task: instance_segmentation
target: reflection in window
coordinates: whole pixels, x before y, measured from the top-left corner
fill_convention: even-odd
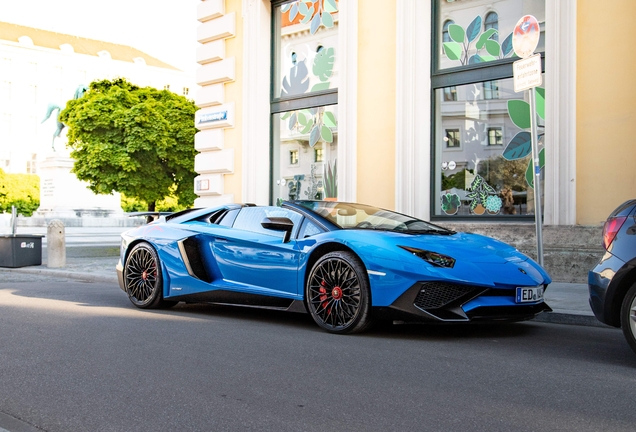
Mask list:
[[[486,17],[484,21],[484,30],[486,31],[490,29],[492,29],[497,30],[497,33],[495,33],[489,38],[496,41],[500,40],[498,39],[498,14],[495,12],[491,12],[486,15]]]
[[[456,148],[460,147],[460,133],[459,129],[446,129],[446,135],[444,140],[446,143],[446,147],[449,148]]]
[[[272,12],[274,36],[272,40],[273,46],[275,73],[273,94],[274,98],[285,98],[313,92],[338,89],[338,24],[339,19],[338,2],[331,0],[322,0],[316,3],[298,1],[285,3],[275,8]]]
[[[513,80],[509,78],[497,80],[501,99],[489,102],[478,97],[461,104],[443,101],[443,88],[437,88],[434,100],[438,102],[435,108],[436,139],[435,156],[435,181],[434,216],[447,215],[470,216],[477,215],[532,215],[534,211],[534,193],[527,175],[531,161],[530,149],[525,145],[525,130],[518,127],[511,116],[519,123],[519,113],[509,113],[508,100],[523,100],[523,95],[513,92]],[[475,84],[457,85],[458,94],[469,94],[475,88]],[[544,133],[544,127],[539,123],[539,134]]]
[[[535,16],[540,24],[540,39],[536,52],[545,52],[545,6],[546,0],[499,0],[495,2],[488,2],[491,6],[486,6],[482,0],[464,0],[458,1],[432,0],[437,4],[435,22],[436,41],[438,46],[434,51],[435,55],[434,64],[435,70],[454,68],[484,66],[494,61],[513,58],[512,36],[515,24],[525,15],[529,14]],[[493,6],[497,7],[497,12],[489,8]],[[446,80],[445,87],[453,83]],[[488,7],[489,10],[484,10],[484,6]],[[476,78],[475,81],[484,81]]]
[[[338,0],[280,2],[272,8],[272,56],[273,70],[271,99],[272,131],[271,203],[279,203],[283,200],[306,200],[337,199],[338,109],[337,100],[339,59],[337,50],[339,45],[338,24],[339,19]]]
[[[498,99],[499,97],[499,92],[497,79],[493,81],[488,81],[483,83],[484,99],[489,100],[494,99]]]
[[[515,24],[525,15],[534,15],[540,23],[539,43],[535,52],[545,52],[545,0],[501,0],[487,4],[480,0],[431,0],[435,4],[432,24],[436,35],[431,83],[433,90],[433,138],[431,142],[434,157],[432,217],[488,215],[533,215],[535,209],[530,149],[527,130],[519,126],[529,123],[525,94],[514,93],[511,63],[515,60],[512,39]],[[545,127],[540,121],[538,135],[545,134]],[[543,111],[537,113],[538,118],[543,118]],[[542,141],[539,159],[543,157]]]
[[[488,128],[488,145],[502,145],[503,143],[502,129],[499,127],[490,127],[492,128]]]
[[[477,98],[462,104],[443,101],[443,88],[436,89],[436,106],[435,117],[440,136],[435,153],[436,182],[435,215],[531,215],[534,211],[534,192],[527,179],[528,167],[532,158],[529,151],[521,150],[525,147],[513,144],[509,149],[509,144],[522,130],[514,124],[506,107],[509,99],[522,99],[523,95],[514,93],[512,78],[497,80],[505,98],[494,103]],[[469,94],[476,84],[467,84],[456,88],[460,94]],[[519,143],[523,136],[515,138]],[[456,127],[460,122],[462,127]]]
[[[274,203],[280,200],[320,199],[337,198],[338,191],[337,182],[337,157],[338,149],[337,126],[337,104],[328,106],[297,110],[274,114],[274,124],[279,126],[274,128],[273,145],[273,187],[272,191]],[[301,153],[308,156],[300,158]]]
[[[293,165],[297,165],[299,161],[299,155],[298,150],[292,150],[289,152],[290,156],[290,164]]]
[[[451,39],[449,33],[449,26],[455,23],[451,20],[448,20],[444,22],[444,23],[442,31],[442,41],[445,42],[451,42]]]
[[[240,211],[233,224],[233,228],[282,238],[285,232],[264,228],[261,224],[265,218],[280,217],[284,217],[290,219],[295,226],[299,223],[302,217],[299,213],[278,207],[243,207]]]
[[[446,87],[442,90],[444,90],[444,100],[447,101],[457,101],[457,91],[456,86],[452,86],[450,87]]]

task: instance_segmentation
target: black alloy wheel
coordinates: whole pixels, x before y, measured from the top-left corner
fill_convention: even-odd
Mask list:
[[[623,301],[621,311],[621,328],[628,343],[634,352],[636,352],[636,283],[634,283],[628,291]]]
[[[163,300],[163,283],[160,262],[157,254],[153,247],[146,243],[139,243],[133,247],[127,258],[123,274],[126,291],[130,300],[135,306],[145,309],[169,307],[173,306],[179,302],[167,301]]]
[[[369,285],[365,267],[354,253],[343,251],[335,251],[322,256],[314,265],[308,278],[305,292],[307,307],[314,321],[322,328],[330,332],[341,334],[361,332],[371,324],[371,303]]]

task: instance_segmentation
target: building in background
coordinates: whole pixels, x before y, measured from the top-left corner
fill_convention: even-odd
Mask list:
[[[73,98],[77,88],[82,85],[86,86],[94,80],[122,77],[139,86],[150,86],[160,89],[168,89],[178,94],[193,97],[194,78],[176,68],[131,47],[8,23],[0,22],[0,168],[9,173],[37,173],[39,165],[52,150],[53,135],[56,129],[55,119],[59,111],[52,112],[51,118],[43,122],[50,104],[63,108],[68,100]],[[58,153],[65,153],[64,132],[61,138],[56,140],[55,147]]]

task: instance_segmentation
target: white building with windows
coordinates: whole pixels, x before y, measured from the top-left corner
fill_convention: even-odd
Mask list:
[[[178,94],[193,97],[194,77],[174,67],[131,47],[8,23],[0,22],[0,166],[6,173],[38,173],[38,166],[52,150],[53,136],[56,130],[56,117],[59,111],[54,111],[49,119],[43,122],[50,104],[63,108],[80,85],[86,85],[95,80],[122,77],[139,86],[150,86],[160,89],[168,89]],[[60,138],[55,139],[55,149],[58,154],[65,154],[64,130]]]

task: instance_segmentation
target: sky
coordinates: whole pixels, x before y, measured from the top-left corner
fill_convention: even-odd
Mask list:
[[[199,24],[196,18],[196,9],[201,0],[110,0],[97,2],[92,0],[0,0],[0,21],[13,23],[76,36],[131,46],[193,75],[196,69],[196,49],[199,44],[196,40],[196,30]]]

